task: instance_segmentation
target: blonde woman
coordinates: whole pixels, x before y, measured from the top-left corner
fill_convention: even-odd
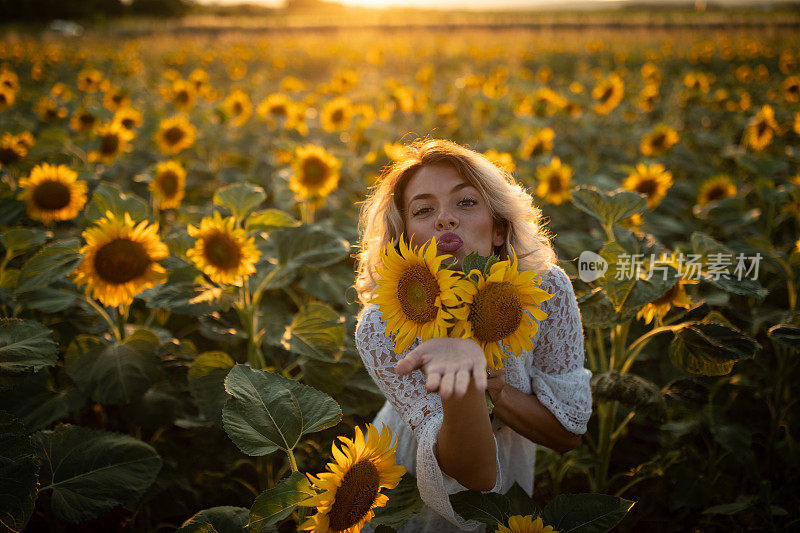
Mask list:
[[[446,140],[423,140],[406,147],[404,157],[393,164],[362,206],[359,229],[362,237],[357,269],[356,288],[363,306],[356,330],[356,345],[368,371],[387,399],[373,423],[389,425],[397,439],[397,461],[416,477],[425,509],[402,527],[401,531],[434,532],[482,530],[482,525],[456,515],[447,496],[466,489],[506,493],[516,481],[528,494],[532,495],[536,443],[563,453],[578,446],[591,413],[590,372],[584,368],[584,348],[580,315],[570,280],[560,267],[531,196],[507,174],[478,153]],[[439,255],[448,253],[458,265],[471,252],[508,257],[511,246],[518,256],[520,270],[534,270],[544,278],[540,288],[554,295],[540,306],[548,314],[533,339],[533,349],[521,356],[505,358],[503,370],[488,372],[482,348],[472,339],[436,338],[420,343],[419,338],[402,354],[395,353],[379,308],[368,303],[377,285],[376,267],[381,265],[381,250],[389,242],[410,235],[414,247],[436,237]],[[490,418],[483,394],[487,389],[495,407]]]

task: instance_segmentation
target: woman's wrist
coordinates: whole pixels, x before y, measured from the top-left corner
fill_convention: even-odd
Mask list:
[[[494,405],[497,405],[501,399],[503,390],[506,388],[507,384],[504,381],[500,383],[499,387],[488,387],[487,391],[491,400]]]

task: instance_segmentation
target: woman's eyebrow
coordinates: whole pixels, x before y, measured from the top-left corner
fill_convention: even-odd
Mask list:
[[[471,187],[472,185],[467,182],[461,182],[453,187],[450,192],[450,195],[466,187]],[[434,195],[427,193],[422,193],[417,195],[416,195],[409,201],[409,205],[416,200],[424,199],[433,198]]]

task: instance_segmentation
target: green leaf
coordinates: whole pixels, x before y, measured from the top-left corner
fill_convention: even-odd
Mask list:
[[[147,301],[147,307],[165,309],[178,314],[194,316],[202,316],[218,311],[229,309],[233,302],[234,296],[223,288],[197,285],[192,282],[180,282],[163,284],[154,288]]]
[[[88,220],[94,221],[106,216],[106,211],[110,211],[119,218],[123,217],[125,213],[129,213],[134,222],[142,221],[148,217],[148,208],[146,202],[132,194],[122,192],[117,188],[102,182],[94,191],[91,201],[88,203],[84,212],[84,217]]]
[[[510,502],[509,516],[521,515],[524,516],[530,515],[535,516],[541,515],[541,511],[535,502],[524,490],[519,484],[515,481],[511,488],[504,494]]]
[[[302,226],[295,228],[286,228],[273,232],[269,239],[274,243],[277,254],[278,266],[268,273],[269,281],[266,288],[280,288],[292,282],[301,268],[307,267],[314,268],[319,268],[331,265],[345,258],[349,251],[349,244],[331,231],[317,226]]]
[[[711,428],[711,432],[717,442],[728,451],[739,461],[745,463],[752,454],[752,431],[750,427],[737,424],[712,424]]]
[[[58,358],[58,346],[52,337],[52,331],[43,325],[35,321],[9,318],[0,318],[0,370],[11,372],[19,372],[31,370],[35,371],[44,367],[54,365]]]
[[[600,494],[560,494],[547,505],[542,514],[544,525],[549,525],[561,533],[604,533],[614,529],[636,503],[615,496]]]
[[[728,325],[714,322],[691,322],[684,325],[679,329],[669,347],[670,357],[674,365],[691,373],[714,376],[728,374],[737,360],[752,358],[761,347],[756,341],[742,332]]]
[[[779,324],[772,327],[768,330],[768,334],[771,339],[782,344],[787,345],[796,349],[800,348],[800,327],[790,324]]]
[[[58,286],[53,286],[20,294],[16,297],[17,301],[31,309],[42,311],[48,313],[57,313],[65,310],[71,307],[78,299],[79,295],[74,288],[63,282],[56,282]]]
[[[389,498],[386,506],[376,509],[374,517],[368,523],[374,528],[383,525],[397,530],[411,518],[421,511],[424,505],[418,490],[416,477],[405,472],[396,488],[383,492]]]
[[[63,387],[58,387],[47,369],[28,375],[20,382],[7,391],[0,392],[0,405],[13,414],[24,424],[29,433],[46,427],[55,421],[72,415],[78,412],[85,403],[86,398],[71,382]]]
[[[243,533],[248,522],[249,511],[245,508],[229,506],[220,506],[203,510],[197,513],[187,520],[175,533]]]
[[[482,256],[476,252],[472,252],[464,258],[462,265],[462,270],[465,274],[469,274],[473,270],[477,270],[482,273],[485,277],[488,276],[491,266],[498,262],[499,258],[493,255],[486,257]]]
[[[621,374],[615,370],[607,372],[594,374],[591,380],[592,396],[597,401],[619,401],[630,406],[637,412],[659,420],[666,417],[666,405],[662,394],[658,386],[648,380],[632,374]]]
[[[160,362],[156,354],[159,342],[155,334],[145,329],[139,329],[120,342],[105,343],[94,337],[87,335],[79,335],[69,346],[65,360],[65,368],[69,376],[89,395],[97,402],[110,405],[118,405],[130,403],[140,397],[145,392],[160,373]]]
[[[39,466],[35,458],[35,449],[31,439],[22,425],[8,413],[0,410],[0,528],[6,531],[15,532],[23,532],[33,512],[38,490],[37,491]]]
[[[624,264],[621,260],[620,256],[630,253],[616,241],[610,241],[605,243],[599,254],[609,265],[605,276],[601,277],[599,281],[605,291],[608,298],[617,313],[621,310],[624,303],[637,281],[634,277],[626,275]]]
[[[266,528],[277,523],[287,517],[295,508],[297,504],[317,494],[310,484],[307,478],[303,473],[295,471],[288,477],[281,480],[274,488],[266,490],[257,496],[249,512],[249,521],[250,533],[260,533]]]
[[[162,465],[162,459],[151,446],[130,436],[65,424],[52,431],[46,431],[35,434],[33,438],[42,467],[40,491],[52,490],[51,507],[56,517],[71,523],[77,523],[94,518],[119,505],[126,505],[137,501],[154,481]]]
[[[246,226],[247,231],[271,231],[278,228],[295,227],[299,226],[300,222],[295,219],[289,214],[277,209],[268,209],[252,213],[247,219]]]
[[[494,531],[498,524],[506,522],[509,516],[510,503],[507,497],[501,494],[489,492],[485,493],[474,491],[462,491],[449,496],[450,501],[456,513],[466,520],[474,520],[486,524],[488,530]]]
[[[218,351],[201,353],[192,364],[188,372],[188,382],[191,393],[198,405],[201,412],[206,419],[217,422],[221,422],[221,412],[227,398],[224,383],[226,377],[235,364],[232,358],[224,352]]]
[[[79,253],[80,243],[76,238],[49,244],[40,250],[27,261],[21,270],[16,291],[18,293],[40,289],[49,285],[55,280],[63,279],[78,266],[82,258]]]
[[[298,354],[328,362],[332,361],[335,354],[341,350],[344,344],[345,336],[344,319],[328,305],[317,303],[313,303],[304,306],[300,309],[284,333],[283,348]]]
[[[290,379],[262,370],[256,370],[244,365],[236,365],[230,372],[225,381],[225,389],[230,396],[223,409],[223,427],[242,452],[252,456],[266,455],[280,449],[287,451],[293,449],[302,435],[330,427],[338,423],[341,417],[341,411],[337,403],[328,395]]]
[[[636,192],[626,190],[602,191],[593,186],[583,185],[573,190],[572,202],[579,209],[595,218],[603,224],[610,227],[614,223],[644,211],[647,206],[647,198]]]
[[[266,199],[266,195],[263,188],[249,183],[243,183],[239,182],[225,187],[216,192],[213,199],[214,204],[228,208],[237,219],[242,220],[254,209]]]
[[[749,501],[739,501],[713,506],[703,511],[702,514],[713,514],[732,515],[747,509],[753,506],[753,502]]]
[[[32,228],[11,228],[0,231],[0,243],[6,250],[6,254],[10,249],[13,255],[17,255],[30,249],[38,246],[44,243],[51,234],[43,230]]]

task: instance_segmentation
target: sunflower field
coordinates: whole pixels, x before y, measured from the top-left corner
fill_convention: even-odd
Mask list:
[[[570,274],[582,314],[587,366],[592,372],[593,415],[580,447],[562,455],[539,446],[533,499],[517,486],[506,495],[463,492],[451,498],[460,515],[486,523],[488,531],[589,531],[790,530],[798,527],[800,348],[800,67],[800,39],[794,31],[774,27],[658,30],[634,27],[625,30],[419,29],[124,34],[100,29],[79,39],[7,32],[0,41],[0,527],[7,531],[59,531],[349,531],[369,517],[376,531],[394,531],[423,507],[413,478],[396,466],[386,435],[367,425],[385,401],[361,363],[353,341],[359,304],[353,287],[359,203],[408,142],[425,137],[450,139],[479,151],[528,187],[545,213],[561,266]],[[342,470],[366,457],[372,470],[346,478]],[[346,486],[332,503],[326,492],[339,481]]]

